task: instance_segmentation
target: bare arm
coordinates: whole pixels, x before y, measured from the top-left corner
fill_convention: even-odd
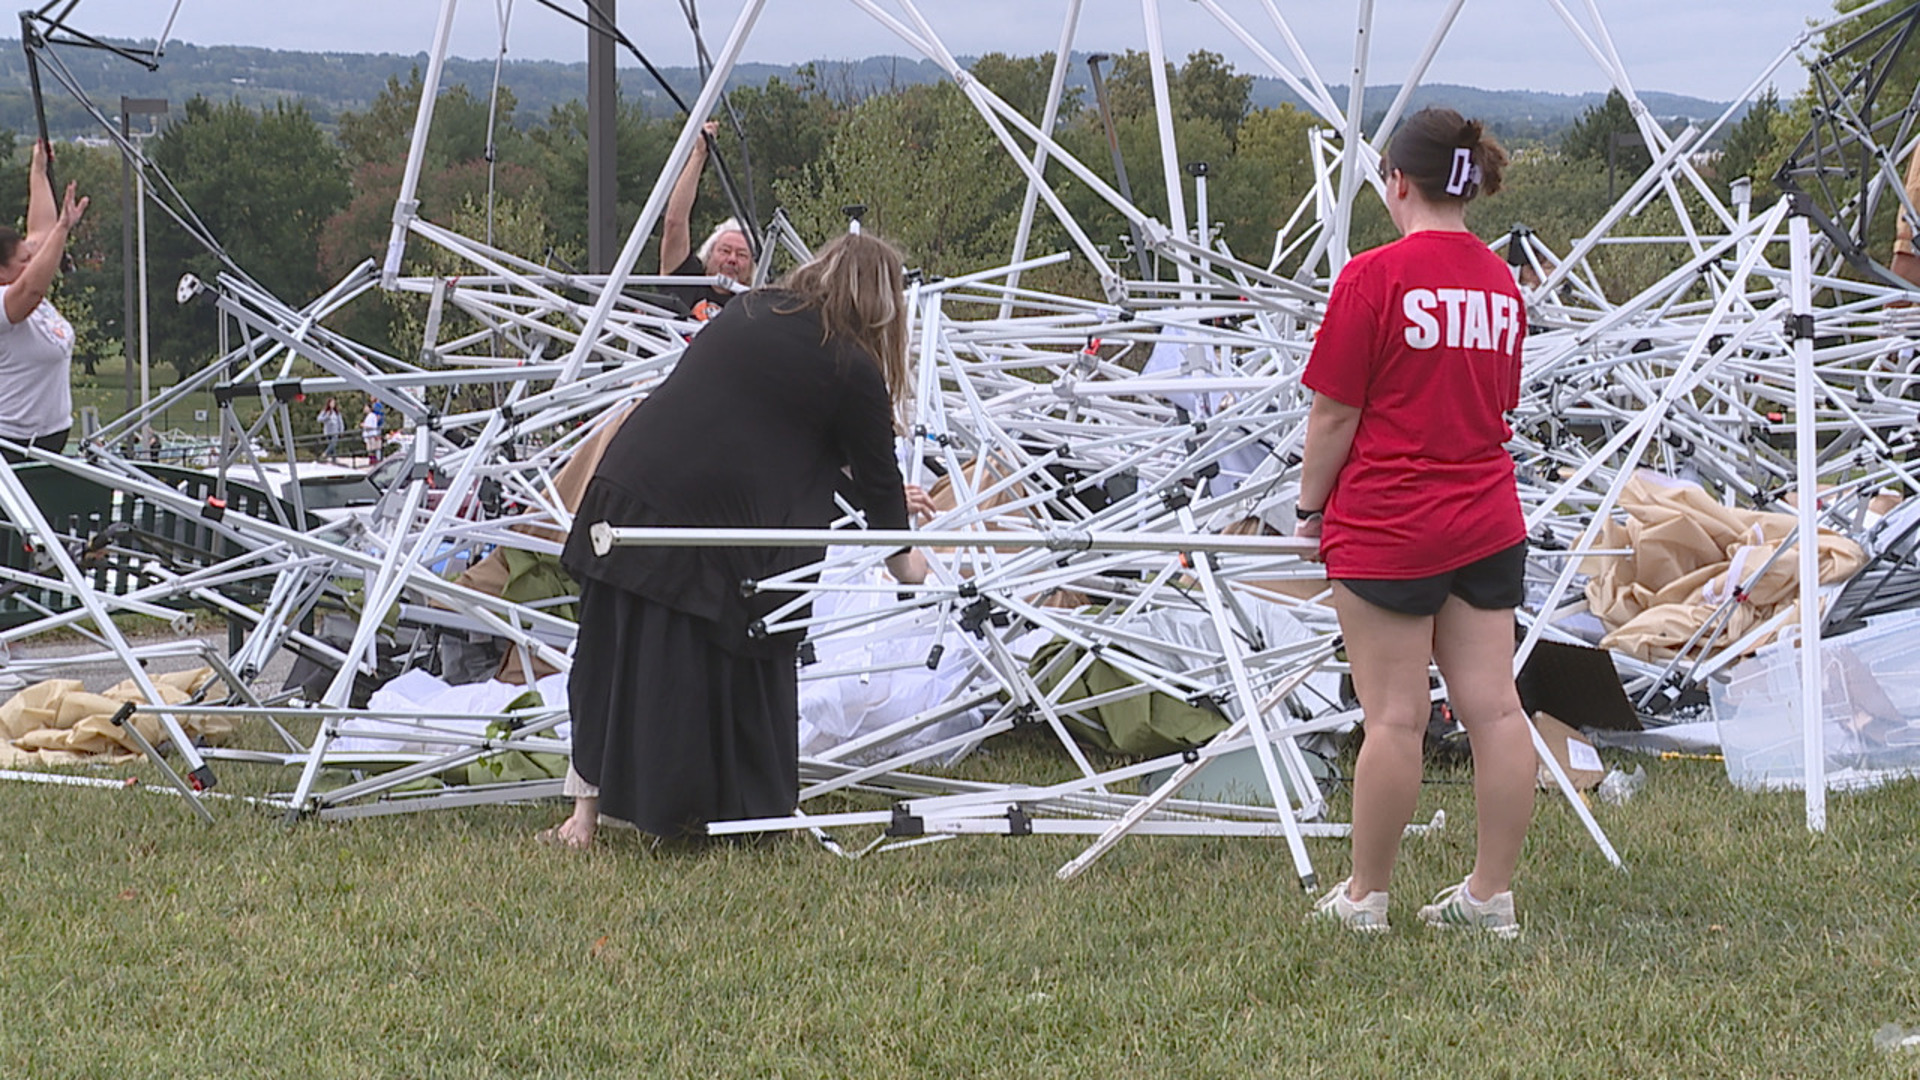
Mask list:
[[[906,584],[922,584],[928,575],[928,564],[925,556],[918,548],[895,553],[887,558],[886,565],[889,574],[899,582]]]
[[[74,184],[69,183],[61,210],[39,242],[27,266],[5,292],[5,315],[10,323],[21,323],[43,301],[59,271],[69,233],[82,217],[90,201],[84,197],[76,200]]]
[[[1324,511],[1340,471],[1347,461],[1360,416],[1360,409],[1340,402],[1324,394],[1315,394],[1309,413],[1300,491],[1296,506],[1311,511]],[[1321,520],[1317,517],[1300,521],[1296,531],[1299,535],[1317,537],[1320,533]]]
[[[48,175],[48,149],[46,143],[37,140],[33,145],[29,179],[29,203],[26,221],[26,236],[30,239],[38,239],[45,236],[53,227],[58,216],[52,188]]]
[[[701,138],[693,145],[690,156],[676,181],[663,214],[660,247],[660,273],[669,275],[686,259],[691,249],[691,213],[708,154],[708,145],[719,125],[711,121],[703,125]]]

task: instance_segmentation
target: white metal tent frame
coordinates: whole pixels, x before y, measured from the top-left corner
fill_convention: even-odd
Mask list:
[[[1171,224],[1150,219],[1048,137],[1066,73],[1058,64],[1041,123],[1019,115],[962,69],[917,7],[848,1],[947,70],[1030,182],[1008,265],[914,288],[918,371],[910,481],[937,467],[956,489],[956,507],[933,524],[955,548],[926,588],[806,584],[811,570],[754,586],[793,595],[766,630],[805,629],[816,641],[859,632],[883,616],[800,619],[805,601],[832,591],[905,593],[894,612],[927,612],[978,677],[965,702],[1007,701],[967,736],[889,753],[887,745],[952,714],[958,701],[900,721],[805,765],[804,797],[872,790],[903,800],[883,816],[899,836],[1052,830],[1102,834],[1068,876],[1130,831],[1284,836],[1302,883],[1315,880],[1301,838],[1331,829],[1297,741],[1357,717],[1310,691],[1331,650],[1264,648],[1244,609],[1275,601],[1257,582],[1312,577],[1278,546],[1197,540],[1245,517],[1289,519],[1306,399],[1296,380],[1329,282],[1347,256],[1347,221],[1377,177],[1379,150],[1463,7],[1451,3],[1376,132],[1343,137],[1362,110],[1373,4],[1358,5],[1353,88],[1343,110],[1270,0],[1273,48],[1211,0],[1199,6],[1298,92],[1325,123],[1321,179],[1274,247],[1307,254],[1293,277],[1236,257],[1208,241],[1203,182],[1189,221],[1164,78],[1159,4],[1143,0]],[[452,586],[432,570],[452,552],[501,545],[554,552],[556,544],[512,526],[570,527],[551,475],[580,433],[551,437],[643,392],[670,369],[691,326],[631,293],[663,280],[632,272],[699,127],[689,121],[609,276],[566,274],[420,219],[415,194],[455,3],[444,0],[387,256],[298,310],[233,274],[202,288],[242,341],[202,374],[89,442],[85,460],[36,458],[186,516],[205,510],[114,452],[160,410],[216,384],[227,402],[256,393],[266,407],[251,430],[232,421],[222,467],[244,482],[258,436],[289,446],[287,404],[301,393],[361,392],[391,404],[413,435],[410,477],[362,521],[330,531],[230,515],[218,525],[246,554],[212,568],[150,565],[151,585],[113,592],[72,564],[39,581],[96,617],[191,596],[255,625],[229,667],[242,680],[289,646],[330,657],[339,671],[317,702],[195,704],[195,711],[321,720],[319,736],[272,751],[198,751],[170,731],[193,771],[222,756],[298,766],[295,789],[268,801],[292,814],[343,817],[556,793],[541,782],[401,797],[402,784],[506,751],[552,752],[557,709],[515,715],[509,736],[477,736],[426,712],[373,715],[348,703],[357,677],[372,673],[384,614],[393,609],[482,629],[564,669],[572,625],[540,610]],[[1920,490],[1893,443],[1893,429],[1915,422],[1910,373],[1885,358],[1915,344],[1914,327],[1885,306],[1901,289],[1837,277],[1833,241],[1785,203],[1756,214],[1721,202],[1690,156],[1728,118],[1669,137],[1640,104],[1595,7],[1546,2],[1632,105],[1655,162],[1565,254],[1519,232],[1505,240],[1510,261],[1533,272],[1526,398],[1514,421],[1530,530],[1552,543],[1533,559],[1545,598],[1530,611],[1525,649],[1560,629],[1581,566],[1634,467],[1694,464],[1730,497],[1763,504],[1840,479],[1846,495],[1800,508],[1804,716],[1821,715],[1813,527],[1837,524],[1878,484]],[[1147,767],[1099,770],[1078,751],[1061,718],[1095,708],[1060,692],[1093,655],[1120,665],[1147,691],[1217,703],[1236,723],[1146,796],[1123,793]],[[1067,785],[966,785],[915,771],[1023,722],[1050,726],[1082,775]],[[1654,199],[1672,208],[1683,265],[1634,297],[1609,298],[1588,260]],[[1050,163],[1096,193],[1137,228],[1175,281],[1124,280],[1067,213],[1045,178]],[[429,327],[417,359],[388,358],[328,331],[323,316],[375,287],[426,297]],[[1180,801],[1179,786],[1230,747],[1254,748],[1275,810]],[[1181,669],[1146,660],[1145,616],[1173,607],[1205,613],[1219,654]],[[370,719],[425,747],[394,770],[325,790],[323,773],[362,762],[332,743]],[[1709,638],[1664,668],[1621,659],[1623,675],[1643,701],[1680,681],[1699,685],[1752,647]],[[1022,271],[1067,256],[1087,259],[1105,282],[1096,301],[1021,288]],[[339,596],[345,581],[366,598],[352,643],[338,650],[301,630],[322,596]],[[1026,628],[1041,628],[1084,647],[1081,660],[1028,671],[1009,648]],[[709,113],[765,4],[743,8],[693,111]],[[403,275],[408,243],[433,244],[471,269],[455,278]],[[1034,212],[1046,201],[1074,250],[1033,259],[1025,252]],[[56,552],[74,541],[0,485],[9,520]],[[1809,827],[1825,821],[1819,724],[1806,724]],[[499,406],[462,412],[433,405],[456,386],[498,387]],[[1124,356],[1165,346],[1203,358],[1153,377]],[[227,600],[217,587],[250,576],[271,584],[259,612]],[[1108,602],[1092,615],[1045,607],[1039,599],[1070,588]],[[849,536],[824,569],[857,573],[879,558]],[[477,522],[459,515],[490,483],[513,511]],[[0,635],[10,643],[80,616],[53,610]],[[1249,452],[1259,463],[1216,497],[1221,465]],[[105,630],[102,648],[136,672],[144,652]],[[1555,765],[1556,778],[1608,859],[1619,859]],[[1284,600],[1306,626],[1331,634],[1325,609]],[[1057,57],[1070,53],[1082,5],[1069,0]],[[1751,89],[1827,28],[1817,26],[1772,62]],[[715,830],[832,824],[817,815]],[[1771,453],[1764,437],[1790,431],[1793,457]],[[1888,163],[1912,151],[1905,135],[1877,155]],[[434,504],[427,489],[433,469],[451,478]],[[1094,337],[1124,352],[1120,358],[1082,349]],[[1814,422],[1773,422],[1769,405]]]

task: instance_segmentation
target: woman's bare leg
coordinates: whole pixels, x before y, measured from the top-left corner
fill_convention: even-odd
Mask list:
[[[1457,597],[1450,597],[1437,617],[1432,649],[1456,715],[1468,733],[1473,756],[1477,827],[1476,859],[1468,888],[1476,899],[1485,900],[1510,888],[1534,807],[1537,761],[1526,717],[1518,697],[1513,675],[1514,623],[1512,610],[1478,610]]]
[[[597,827],[599,815],[599,797],[576,797],[573,813],[557,827],[555,836],[562,845],[572,848],[584,848],[592,843]]]
[[[563,792],[574,799],[574,809],[570,816],[559,825],[544,831],[540,839],[574,849],[583,849],[591,845],[598,825],[600,800],[598,787],[586,781],[570,763],[563,784]]]
[[[1405,615],[1374,606],[1335,582],[1333,596],[1357,697],[1364,712],[1365,737],[1355,769],[1352,822],[1353,869],[1348,895],[1355,900],[1389,888],[1401,838],[1415,808],[1422,771],[1422,744],[1430,709],[1428,666],[1434,638],[1434,620],[1430,617]]]

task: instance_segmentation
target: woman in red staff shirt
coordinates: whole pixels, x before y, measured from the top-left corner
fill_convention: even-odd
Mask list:
[[[1387,891],[1403,832],[1414,811],[1422,770],[1422,741],[1430,711],[1428,661],[1438,664],[1454,713],[1468,731],[1473,754],[1478,830],[1473,872],[1418,913],[1429,926],[1474,928],[1506,938],[1519,933],[1510,886],[1533,808],[1536,759],[1512,674],[1514,610],[1522,600],[1526,538],[1503,413],[1517,405],[1525,311],[1510,269],[1465,227],[1466,204],[1498,190],[1507,156],[1492,137],[1451,109],[1426,109],[1405,120],[1383,159],[1387,207],[1403,239],[1351,259],[1335,284],[1303,381],[1313,391],[1299,499],[1299,535],[1319,538],[1366,731],[1354,779],[1352,875],[1316,904],[1315,914],[1358,930],[1387,930]]]

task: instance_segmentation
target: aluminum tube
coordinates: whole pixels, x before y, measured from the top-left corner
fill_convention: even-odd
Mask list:
[[[1800,630],[1800,718],[1803,742],[1806,823],[1810,832],[1826,832],[1826,790],[1821,642],[1819,601],[1817,520],[1819,512],[1815,426],[1811,421],[1815,414],[1812,324],[1810,229],[1806,215],[1797,212],[1789,218],[1792,317],[1797,326],[1792,343],[1795,377],[1795,449],[1797,472],[1798,602]]]
[[[957,530],[857,530],[782,528],[705,528],[683,527],[645,528],[614,527],[602,521],[589,527],[595,553],[604,556],[615,547],[807,547],[814,546],[1043,548],[1052,551],[1126,551],[1209,552],[1256,555],[1308,555],[1318,550],[1318,541],[1293,537],[1241,536],[1184,532],[1112,532],[1063,529],[1040,532]]]
[[[1040,127],[1049,133],[1054,130],[1064,90],[1065,79],[1071,64],[1071,51],[1083,0],[1069,0],[1060,38],[1055,54],[1055,62]],[[1019,266],[1025,259],[1038,199],[1038,190],[1047,160],[1047,146],[1043,143],[1036,143],[1032,161],[1033,170],[1023,197],[1022,207],[1010,260],[1015,265],[1007,280],[1009,287],[1018,287],[1020,275]],[[1006,320],[1012,313],[1013,302],[1010,296],[1000,307],[999,317]]]
[[[457,0],[442,0],[442,7],[424,78],[408,157],[393,215],[393,224],[381,275],[382,287],[390,288],[398,276],[404,252],[408,224],[416,214],[418,207],[417,194],[419,177],[425,158],[433,113],[450,39]]]

